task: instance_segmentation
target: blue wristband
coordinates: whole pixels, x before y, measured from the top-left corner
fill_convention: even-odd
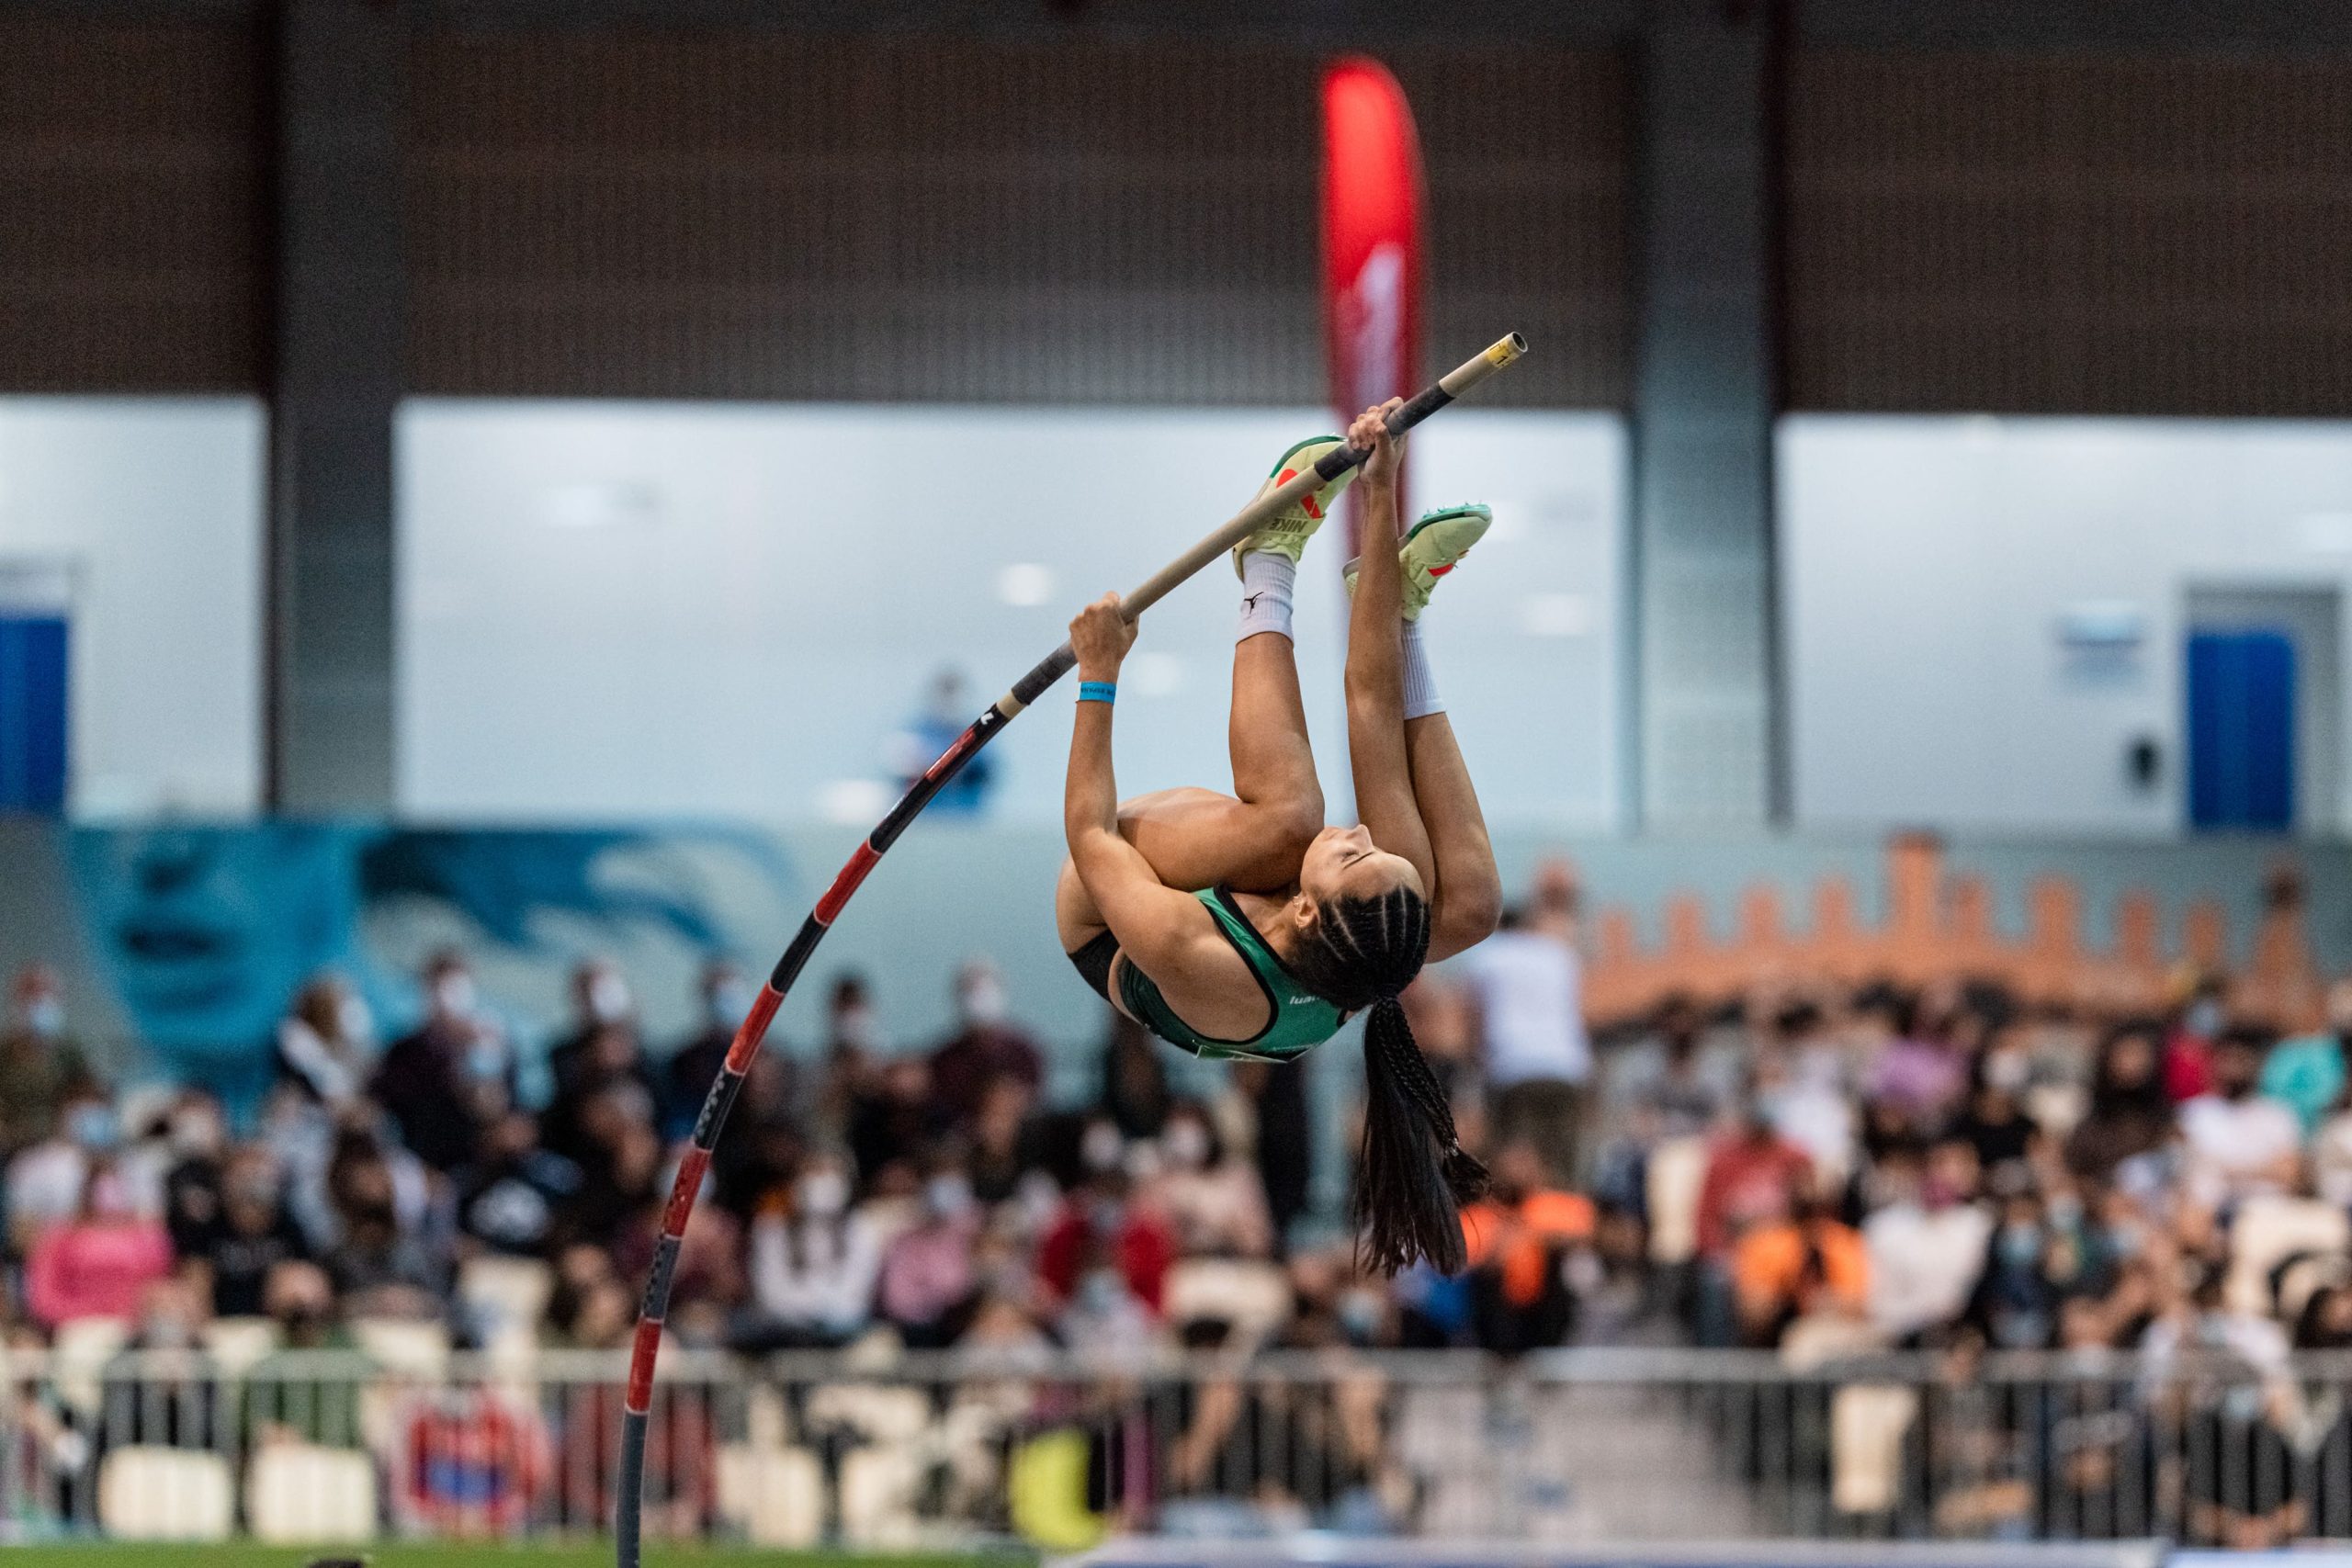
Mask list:
[[[1089,681],[1080,683],[1078,700],[1081,702],[1099,702],[1106,704],[1114,704],[1115,694],[1115,683],[1111,682]]]

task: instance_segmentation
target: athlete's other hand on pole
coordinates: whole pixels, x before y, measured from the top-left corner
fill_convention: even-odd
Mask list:
[[[1137,627],[1123,616],[1118,594],[1107,593],[1080,611],[1069,625],[1069,637],[1080,680],[1114,681],[1124,658],[1135,640]]]
[[[1389,414],[1402,405],[1402,398],[1393,398],[1356,417],[1347,435],[1350,446],[1372,452],[1362,469],[1361,480],[1378,487],[1395,484],[1402,455],[1403,439],[1390,436],[1385,422]]]

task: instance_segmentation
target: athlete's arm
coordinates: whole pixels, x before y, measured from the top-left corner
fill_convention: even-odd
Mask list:
[[[1437,891],[1435,859],[1412,783],[1404,728],[1401,614],[1402,588],[1396,487],[1401,451],[1385,428],[1385,418],[1399,399],[1360,415],[1349,432],[1350,445],[1373,452],[1355,483],[1361,534],[1358,543],[1358,577],[1351,616],[1345,682],[1351,764],[1359,817],[1380,848],[1408,860],[1419,873],[1425,893],[1434,898]]]
[[[1065,792],[1065,832],[1073,867],[1091,901],[1129,960],[1163,985],[1191,971],[1216,939],[1214,920],[1194,897],[1164,886],[1147,860],[1120,832],[1112,747],[1114,704],[1081,699],[1077,705]],[[1108,594],[1081,612],[1069,626],[1080,681],[1114,683],[1136,629],[1122,616],[1116,594]]]

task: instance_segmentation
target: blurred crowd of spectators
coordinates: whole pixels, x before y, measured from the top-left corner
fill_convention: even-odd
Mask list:
[[[657,1047],[644,1036],[628,976],[595,959],[572,976],[572,1020],[532,1074],[461,952],[434,954],[418,976],[423,1015],[406,1033],[379,1042],[368,1003],[343,978],[323,975],[293,998],[274,1041],[277,1081],[257,1111],[235,1120],[200,1088],[114,1089],[76,1043],[55,975],[37,966],[17,978],[0,1052],[0,1194],[6,1214],[13,1332],[43,1337],[79,1318],[133,1321],[136,1345],[176,1342],[211,1317],[276,1317],[289,1342],[322,1343],[351,1319],[436,1321],[458,1345],[481,1342],[458,1279],[478,1257],[537,1259],[553,1271],[541,1339],[586,1348],[624,1344],[677,1159],[753,988],[734,966],[714,961],[700,977],[701,1030]],[[1478,1343],[1549,1332],[1486,1314],[1459,1284],[1422,1279],[1394,1293],[1355,1275],[1347,1239],[1312,1213],[1316,1147],[1347,1131],[1319,1124],[1297,1067],[1238,1063],[1205,1099],[1174,1091],[1166,1047],[1107,1014],[1094,1094],[1075,1106],[1045,1102],[1046,1063],[991,964],[976,960],[955,976],[956,1031],[920,1046],[884,1038],[866,980],[838,976],[813,1053],[771,1042],[739,1096],[679,1258],[670,1326],[685,1345],[753,1351],[842,1346],[879,1331],[911,1348],[1037,1345],[1116,1352],[1246,1336],[1251,1344]],[[1543,877],[1526,916],[1451,983],[1423,987],[1414,1002],[1462,1096],[1494,1103],[1502,1199],[1476,1218],[1487,1275],[1518,1279],[1547,1256],[1516,1235],[1522,1206],[1544,1233],[1590,1239],[1590,1204],[1571,1191],[1592,1066],[1576,1006],[1571,884],[1560,867]]]
[[[1508,1355],[1568,1343],[1747,1347],[1801,1361],[1887,1348],[1938,1351],[1961,1381],[1984,1350],[2141,1351],[2138,1375],[2227,1359],[2239,1402],[2198,1406],[2219,1452],[2290,1461],[2335,1438],[2284,1374],[2292,1349],[2352,1349],[2352,981],[2335,989],[2328,1028],[2287,1039],[2231,1010],[2223,976],[2189,977],[2161,1018],[2023,1005],[1993,985],[1786,985],[1711,1009],[1679,1000],[1594,1048],[1581,1018],[1574,877],[1548,864],[1489,942],[1419,981],[1406,997],[1414,1027],[1495,1187],[1464,1215],[1473,1268],[1462,1278],[1362,1276],[1341,1227],[1316,1203],[1316,1150],[1352,1145],[1297,1066],[1237,1063],[1200,1099],[1171,1087],[1170,1050],[1109,1016],[1090,1095],[1049,1104],[1045,1059],[987,962],[955,976],[956,1029],[919,1046],[884,1038],[866,981],[836,976],[815,1049],[768,1048],[742,1089],[678,1260],[670,1329],[685,1346],[753,1352],[868,1345],[1135,1356],[1158,1349],[1472,1347]],[[574,974],[571,1027],[529,1063],[454,950],[424,964],[416,1027],[385,1043],[350,985],[323,976],[293,998],[275,1038],[276,1086],[238,1118],[199,1088],[111,1088],[75,1043],[55,976],[37,966],[16,978],[0,1042],[0,1155],[12,1344],[45,1343],[85,1323],[120,1324],[129,1349],[178,1349],[225,1320],[266,1321],[274,1347],[347,1347],[361,1325],[425,1325],[455,1345],[625,1346],[673,1171],[752,987],[724,961],[699,977],[700,1030],[653,1048],[623,972],[594,960]],[[2283,1485],[2234,1497],[2211,1539],[2280,1540],[2310,1524],[2310,1499]],[[2121,1397],[2098,1412],[2109,1489],[2154,1433],[2147,1403]],[[536,1269],[546,1285],[521,1325],[464,1287],[493,1266]],[[1230,1412],[1216,1398],[1193,1411],[1177,1454],[1206,1464]],[[319,1412],[302,1436],[348,1443],[350,1412]],[[610,1411],[571,1424],[601,1443]]]
[[[2352,984],[2335,988],[2330,1028],[2290,1039],[2229,1012],[2220,977],[2184,983],[2178,1003],[2163,1018],[2101,1016],[2068,1008],[2026,1009],[1996,987],[1949,983],[1915,992],[1887,984],[1758,996],[1724,1017],[1671,1006],[1657,1022],[1655,1054],[1591,1175],[1600,1204],[1640,1216],[1665,1284],[1699,1344],[1776,1347],[1807,1335],[1911,1348],[2172,1350],[2220,1346],[2270,1365],[2294,1348],[2352,1348],[2346,1248],[2352,1206],[2352,1102],[2346,1099],[2345,1038],[2352,1029]]]
[[[657,1053],[643,1037],[628,978],[607,962],[585,963],[573,977],[573,1026],[547,1052],[544,1103],[524,1103],[522,1064],[462,955],[449,951],[424,966],[418,1027],[379,1044],[366,1004],[344,980],[324,976],[297,996],[277,1033],[277,1083],[240,1134],[215,1097],[193,1088],[115,1090],[92,1071],[68,1024],[55,975],[37,966],[17,978],[0,1048],[0,1198],[6,1214],[12,1329],[20,1341],[86,1318],[132,1321],[138,1345],[183,1343],[210,1317],[277,1317],[288,1341],[317,1344],[348,1319],[435,1321],[460,1345],[481,1338],[456,1283],[469,1261],[484,1257],[538,1260],[553,1271],[543,1340],[589,1348],[624,1344],[676,1161],[752,991],[731,965],[714,963],[700,978],[705,1028]],[[672,1326],[687,1345],[753,1350],[841,1346],[880,1329],[916,1348],[1036,1343],[1121,1349],[1166,1339],[1169,1270],[1186,1258],[1249,1260],[1275,1269],[1307,1200],[1313,1131],[1299,1075],[1245,1067],[1210,1101],[1177,1096],[1153,1043],[1121,1023],[1105,1039],[1099,1096],[1076,1109],[1043,1105],[1044,1062],[989,964],[973,962],[956,976],[957,1030],[910,1050],[882,1039],[865,981],[844,975],[831,987],[825,1039],[813,1061],[770,1045],[742,1089],[679,1259]]]
[[[1838,1344],[2052,1349],[2224,1346],[2266,1365],[2298,1348],[2352,1348],[2346,1261],[2352,1201],[2352,1116],[2345,1059],[2352,984],[2336,990],[2334,1029],[2286,1041],[2229,1013],[2219,977],[2194,982],[2159,1020],[2025,1008],[1989,986],[1790,987],[1710,1013],[1679,1002],[1614,1045],[1600,1076],[1578,1011],[1575,882],[1551,864],[1492,940],[1408,993],[1415,1029],[1497,1181],[1467,1218],[1474,1268],[1465,1278],[1361,1279],[1338,1228],[1312,1212],[1314,1149],[1350,1129],[1322,1123],[1299,1069],[1242,1063],[1204,1100],[1171,1089],[1167,1048],[1108,1018],[1094,1093],[1077,1105],[1047,1104],[1044,1057],[984,961],[956,976],[956,1030],[917,1049],[882,1038],[866,981],[838,976],[815,1052],[763,1052],[737,1103],[680,1258],[671,1326],[685,1344],[750,1350],[842,1346],[879,1330],[913,1348],[1029,1344],[1123,1351],[1243,1332],[1254,1342],[1527,1349],[1563,1343]],[[36,967],[17,979],[0,1051],[0,1180],[20,1336],[85,1317],[133,1318],[152,1338],[190,1316],[277,1316],[290,1338],[351,1317],[435,1319],[461,1344],[479,1332],[452,1284],[471,1258],[536,1258],[553,1270],[544,1337],[582,1347],[622,1343],[673,1171],[752,987],[725,962],[701,976],[702,1030],[651,1049],[624,973],[594,960],[574,975],[572,1025],[547,1052],[540,1104],[525,1102],[518,1055],[460,953],[426,964],[417,1027],[379,1044],[364,1001],[332,976],[295,997],[277,1036],[277,1085],[240,1131],[201,1089],[110,1092],[74,1044],[53,975]]]

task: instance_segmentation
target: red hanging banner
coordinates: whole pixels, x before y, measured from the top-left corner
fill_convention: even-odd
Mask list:
[[[1420,231],[1424,181],[1416,130],[1404,93],[1387,68],[1368,57],[1349,55],[1327,66],[1322,84],[1324,134],[1321,188],[1324,323],[1334,408],[1342,427],[1365,408],[1390,397],[1412,395],[1418,387],[1423,267]]]

